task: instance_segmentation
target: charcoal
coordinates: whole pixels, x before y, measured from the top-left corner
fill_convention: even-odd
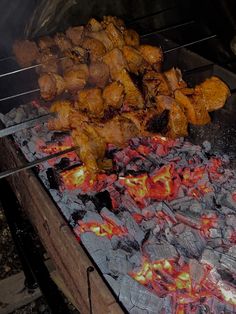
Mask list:
[[[108,266],[109,270],[113,275],[117,275],[122,274],[124,275],[128,273],[132,270],[132,266],[130,262],[129,263],[127,255],[123,250],[119,249],[115,251],[113,250],[108,253]]]
[[[225,254],[222,254],[220,261],[221,265],[222,266],[230,271],[231,273],[236,274],[236,259],[233,257],[229,256]]]
[[[137,308],[138,307],[134,307],[128,312],[131,314],[147,314],[150,313],[146,310]]]
[[[119,239],[118,243],[117,248],[119,248],[129,253],[132,253],[133,250],[138,251],[139,251],[140,247],[139,243],[135,240],[131,240],[127,238],[123,238],[125,239]]]
[[[143,259],[143,257],[141,253],[142,252],[137,252],[133,253],[130,257],[129,255],[128,257],[129,262],[133,265],[133,268],[138,267],[140,267],[142,263]]]
[[[141,215],[141,211],[140,209],[137,205],[135,201],[130,197],[128,193],[125,193],[125,194],[121,196],[121,199],[122,207],[126,208],[129,212],[134,213],[132,212],[140,213]]]
[[[157,202],[154,203],[146,207],[142,210],[142,215],[146,217],[148,219],[154,217],[158,208],[159,208],[160,211],[162,207],[162,204]]]
[[[212,228],[210,229],[209,230],[209,237],[214,238],[220,238],[222,236],[221,231],[220,229]]]
[[[227,215],[226,218],[226,224],[229,226],[234,227],[232,228],[236,229],[236,215]]]
[[[100,249],[104,251],[105,252],[107,252],[112,249],[111,244],[109,239],[105,237],[100,237],[91,232],[85,232],[87,233],[82,233],[80,236],[80,238],[83,244],[86,248],[90,254]]]
[[[183,232],[184,232],[186,226],[184,225],[186,224],[180,223],[178,224],[174,226],[173,226],[172,230],[176,235],[177,233],[177,235],[182,233]]]
[[[230,226],[228,226],[222,229],[223,238],[227,240],[230,239],[234,232],[234,229]]]
[[[105,274],[104,275],[104,276],[109,285],[113,290],[118,297],[120,290],[120,284],[119,280],[114,279],[112,276]]]
[[[214,267],[214,266],[218,268],[220,266],[220,262],[221,254],[209,248],[205,248],[202,254],[200,261],[201,263],[210,265],[210,266]]]
[[[221,198],[221,204],[225,206],[230,208],[231,209],[236,211],[236,201],[233,200],[232,195],[231,193],[226,191]]]
[[[86,213],[86,210],[77,210],[79,211],[74,211],[71,215],[71,220],[73,221],[71,221],[74,225],[79,221],[77,220],[82,220],[84,217]]]
[[[174,200],[169,203],[171,208],[175,209],[173,210],[179,210],[177,209],[184,210],[188,210],[190,206],[194,201],[195,200],[191,197],[187,196],[180,198]]]
[[[236,258],[236,245],[234,245],[230,247],[228,253],[228,255],[232,256],[232,257]]]
[[[134,219],[128,212],[124,212],[122,216],[122,220],[125,226],[128,230],[129,234],[140,244],[143,240],[145,235],[141,228],[139,226]]]
[[[189,267],[191,279],[193,285],[197,285],[201,283],[202,279],[204,278],[205,272],[204,266],[196,260],[194,259],[190,259],[189,263]]]
[[[181,246],[188,251],[188,255],[186,256],[193,257],[199,257],[204,249],[205,245],[205,241],[198,231],[192,230],[189,229],[189,230],[184,231],[183,233],[178,236],[177,240],[180,246]]]
[[[141,227],[144,232],[148,230],[154,229],[157,223],[154,218],[150,220],[143,220],[140,226],[141,226]],[[146,238],[146,235],[145,236]]]
[[[103,218],[109,221],[113,222],[118,226],[123,226],[123,224],[119,218],[112,212],[105,207],[101,210],[100,214]]]
[[[178,257],[178,254],[175,248],[171,244],[165,243],[167,244],[159,244],[161,245],[155,244],[148,244],[144,245],[143,249],[145,253],[145,255],[147,255],[151,261],[154,261],[164,259],[174,259]]]
[[[55,168],[58,170],[63,170],[69,167],[70,165],[70,159],[66,157],[62,157],[64,158],[61,158],[60,162],[55,164]]]
[[[49,183],[50,189],[54,189],[58,190],[60,186],[60,178],[58,174],[55,170],[54,168],[48,168],[46,172]]]
[[[83,219],[83,222],[94,222],[103,223],[103,220],[101,216],[95,212],[91,212],[87,211]]]
[[[104,249],[101,249],[94,251],[90,253],[92,257],[96,264],[102,272],[102,273],[107,274],[111,271],[110,270],[108,263],[106,253],[107,255],[107,251],[102,250]]]

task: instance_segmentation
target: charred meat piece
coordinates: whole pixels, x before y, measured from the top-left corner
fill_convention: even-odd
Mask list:
[[[129,70],[133,73],[138,74],[141,66],[144,61],[144,60],[140,52],[136,49],[130,46],[124,46],[122,49],[122,51],[128,65]]]
[[[139,50],[144,59],[152,66],[154,70],[159,71],[160,71],[161,66],[163,61],[163,53],[161,48],[160,47],[156,47],[149,45],[140,45],[139,48]]]
[[[63,52],[72,48],[72,43],[69,38],[67,38],[64,34],[60,33],[57,33],[54,38],[54,40],[60,51]]]
[[[72,70],[69,71],[64,74],[64,77],[66,89],[70,91],[70,92],[74,92],[80,90],[84,88],[88,80],[89,74],[88,66],[85,64],[79,64],[76,69]]]
[[[85,26],[78,26],[74,27],[69,27],[66,31],[66,36],[70,39],[73,44],[73,45],[78,46],[80,45],[83,39],[84,27]]]
[[[53,38],[49,36],[44,36],[46,37],[41,37],[38,41],[38,45],[41,51],[45,50],[46,49],[51,48],[55,46],[56,46],[56,44]]]
[[[107,85],[109,78],[109,68],[105,63],[101,62],[94,62],[90,64],[89,69],[89,83],[90,83],[95,86],[102,88],[103,88]]]
[[[217,77],[213,76],[213,77],[207,79],[202,83],[199,85],[195,87],[194,98],[195,102],[203,104],[207,110],[207,111],[211,111],[219,109],[223,107],[227,99],[230,95],[230,91],[228,87],[222,80]]]
[[[69,57],[72,60],[76,63],[88,63],[89,58],[89,54],[87,50],[81,47],[73,47],[65,52],[65,56]]]
[[[167,128],[169,120],[169,110],[165,109],[162,113],[158,115],[159,114],[154,115],[148,122],[146,126],[147,131],[151,132],[152,133],[160,133],[164,135],[167,131]]]
[[[104,115],[104,111],[105,107],[104,102],[102,97],[102,93],[101,89],[97,88],[88,88],[78,92],[76,104],[76,108],[87,113],[89,115],[87,116],[101,117]]]
[[[134,30],[130,29],[126,29],[123,34],[124,36],[125,45],[133,47],[138,48],[138,47],[140,44],[140,38],[138,33]]]
[[[28,40],[18,40],[14,42],[13,47],[13,52],[19,65],[22,67],[27,67],[32,65],[37,59],[39,55],[39,51],[37,46],[36,43]]]
[[[123,55],[121,50],[117,48],[114,49],[104,55],[103,60],[108,66],[110,71],[111,78],[116,81],[118,77],[120,72],[124,69],[127,69],[128,67],[127,63]]]
[[[98,40],[93,38],[85,37],[83,41],[82,46],[83,48],[88,50],[91,62],[95,62],[101,60],[104,55],[105,55],[106,51],[106,49],[102,42]]]
[[[107,106],[111,107],[115,109],[119,109],[122,105],[124,97],[124,87],[121,83],[117,82],[112,82],[112,83],[108,85],[104,88],[102,96]]]
[[[38,81],[40,89],[41,97],[46,100],[52,100],[54,97],[63,93],[65,89],[65,82],[63,78],[59,75],[55,73],[45,73],[41,75]]]

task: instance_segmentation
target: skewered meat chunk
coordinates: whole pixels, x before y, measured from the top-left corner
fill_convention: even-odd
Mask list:
[[[38,45],[41,50],[41,51],[46,49],[51,48],[55,46],[56,46],[56,44],[53,38],[48,36],[44,36],[46,37],[41,37],[38,41]]]
[[[52,52],[50,48],[46,48],[48,49],[44,49],[43,52],[42,51],[37,59],[37,63],[40,64],[41,64],[37,69],[37,73],[48,73],[46,72],[58,73],[59,71],[59,65],[58,56]]]
[[[72,44],[69,38],[67,38],[64,34],[60,33],[57,33],[54,38],[54,40],[60,51],[63,52],[72,48]]]
[[[13,52],[16,57],[16,59],[18,63],[21,67],[26,67],[30,66],[35,62],[39,55],[39,51],[37,46],[36,43],[28,40],[16,40],[13,45]]]
[[[124,29],[124,39],[125,43],[127,46],[131,46],[137,48],[140,44],[140,38],[138,34],[135,30],[130,29],[126,29],[125,31]]]
[[[97,32],[102,30],[103,28],[100,22],[98,22],[95,18],[91,18],[88,22],[86,26],[86,31],[89,32]]]
[[[74,110],[70,101],[63,100],[61,101],[57,101],[53,103],[50,109],[50,112],[57,113],[57,114],[56,118],[49,121],[48,122],[48,128],[51,130],[63,130],[61,131],[69,130],[70,128],[70,122],[71,116],[74,112],[76,110]]]
[[[143,57],[142,56],[139,51],[132,47],[128,46],[124,46],[122,49],[123,55],[127,62],[129,70],[133,73],[138,74],[140,70],[141,66],[144,61]]]
[[[102,31],[95,32],[91,32],[87,33],[87,35],[88,37],[96,39],[103,43],[103,44],[105,47],[107,51],[109,51],[113,49],[114,47],[112,42],[109,38],[107,34],[104,30],[100,30]]]
[[[181,71],[177,68],[178,69],[172,68],[169,70],[164,72],[164,74],[167,80],[171,93],[173,94],[175,90],[185,88],[187,87],[187,85],[182,78],[182,76]]]
[[[181,90],[176,90],[175,93],[175,98],[177,102],[178,102],[185,112],[189,122],[196,125],[202,125],[206,124],[210,122],[210,117],[207,111],[205,106],[202,102],[195,98],[194,94],[189,96],[184,95]]]
[[[110,71],[111,78],[116,81],[118,77],[120,72],[124,69],[127,69],[128,67],[127,63],[121,51],[117,48],[114,49],[104,55],[103,60],[108,66]]]
[[[85,49],[81,47],[73,47],[65,52],[65,56],[69,57],[72,60],[76,63],[88,63],[89,57],[88,51]]]
[[[74,27],[69,27],[66,31],[66,36],[70,39],[73,44],[73,45],[78,46],[80,45],[83,39],[84,27],[85,26],[78,26]]]
[[[123,36],[119,29],[112,23],[108,24],[105,30],[110,40],[112,41],[113,47],[120,48],[122,48],[125,44]]]
[[[63,93],[65,89],[65,82],[63,78],[59,75],[55,73],[45,73],[41,75],[38,81],[40,89],[41,97],[46,100],[52,100],[54,97]]]
[[[104,88],[102,96],[107,106],[109,106],[115,109],[119,109],[122,105],[124,97],[124,86],[120,83],[115,81],[108,85]]]
[[[125,30],[125,24],[123,20],[118,18],[115,16],[104,16],[102,21],[101,24],[103,27],[104,28],[105,28],[111,23],[115,26],[122,32]]]
[[[128,106],[129,108],[142,109],[144,106],[144,100],[141,93],[137,87],[133,82],[130,76],[126,70],[124,68],[119,74],[117,78],[117,80],[123,84],[125,92],[125,96],[124,100],[125,106]]]
[[[202,83],[199,85],[195,87],[194,97],[196,102],[198,103],[202,103],[208,111],[211,111],[219,109],[223,107],[227,99],[230,95],[230,91],[227,85],[221,80],[218,77],[214,76],[212,77],[207,79]]]
[[[144,59],[152,66],[154,70],[159,71],[162,63],[163,61],[163,53],[161,48],[160,47],[156,47],[149,45],[140,45],[139,48],[139,50]]]
[[[103,117],[104,113],[104,102],[102,97],[102,93],[101,89],[97,88],[88,88],[78,92],[76,104],[76,108],[85,112],[90,116],[99,117]]]
[[[165,110],[169,110],[169,114],[168,131],[166,135],[169,137],[174,138],[185,136],[188,134],[187,130],[188,122],[186,117],[183,111],[180,106],[175,99],[169,96],[166,96],[160,95],[156,97],[157,107],[157,113],[161,113]]]
[[[105,54],[106,53],[106,49],[102,42],[96,39],[87,37],[85,38],[84,39],[82,45],[83,48],[88,50],[89,51],[90,61],[93,62],[99,61]]]
[[[74,92],[80,90],[84,88],[88,80],[89,74],[88,66],[85,64],[79,64],[76,69],[72,70],[69,71],[64,74],[64,78],[67,91],[68,89],[70,92]]]
[[[109,68],[105,63],[101,62],[94,62],[90,64],[89,69],[89,81],[91,84],[101,88],[103,88],[106,86],[109,79]]]

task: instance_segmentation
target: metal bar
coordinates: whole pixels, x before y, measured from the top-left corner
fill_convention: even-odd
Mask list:
[[[9,176],[34,167],[42,163],[51,159],[56,158],[65,154],[76,151],[79,147],[77,146],[75,146],[57,153],[53,154],[50,155],[34,161],[33,162],[29,162],[21,166],[4,171],[0,173],[0,179],[2,179]]]
[[[10,96],[0,99],[0,103],[1,102],[12,99],[22,96],[33,93],[38,92],[41,90],[39,89],[35,89],[33,90],[32,90],[21,93]]]
[[[0,130],[0,138],[10,135],[27,128],[32,127],[38,124],[38,123],[42,123],[48,121],[48,120],[57,115],[54,113],[49,113],[44,115],[28,120],[25,121]]]
[[[203,42],[217,37],[216,33],[215,35],[212,35],[198,40],[185,44],[178,46],[174,48],[169,49],[163,52],[164,53],[168,53],[173,51],[178,50],[182,48],[189,47],[189,46]]]
[[[183,70],[182,73],[183,76],[185,76],[193,74],[200,72],[204,72],[203,71],[211,69],[214,65],[214,63],[209,63],[209,64],[201,66],[187,70]]]
[[[182,27],[195,23],[195,21],[193,20],[186,22],[183,23],[170,26],[163,29],[161,28],[162,29],[157,29],[151,32],[140,36],[142,38],[146,37],[153,34],[158,33],[158,34],[163,32],[171,30]]]

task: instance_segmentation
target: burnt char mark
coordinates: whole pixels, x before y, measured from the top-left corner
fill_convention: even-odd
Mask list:
[[[167,127],[169,120],[169,110],[165,109],[160,115],[155,115],[147,122],[146,126],[146,130],[152,133],[160,133],[165,134],[167,131]]]
[[[52,168],[48,168],[46,172],[50,187],[50,189],[54,189],[58,190],[61,182],[60,183],[60,178],[56,171]]]
[[[99,191],[96,195],[92,196],[79,194],[78,197],[84,204],[86,207],[86,202],[91,201],[92,201],[98,212],[100,213],[101,209],[105,207],[110,210],[112,210],[112,201],[110,195],[110,194],[107,190],[100,192]]]
[[[129,74],[131,79],[135,85],[141,93],[144,98],[145,98],[145,92],[143,84],[143,75],[139,74],[138,75],[131,72]]]
[[[55,168],[58,170],[63,170],[69,167],[70,165],[70,159],[66,157],[62,157],[64,158],[61,158],[60,162],[56,164],[55,163]]]

